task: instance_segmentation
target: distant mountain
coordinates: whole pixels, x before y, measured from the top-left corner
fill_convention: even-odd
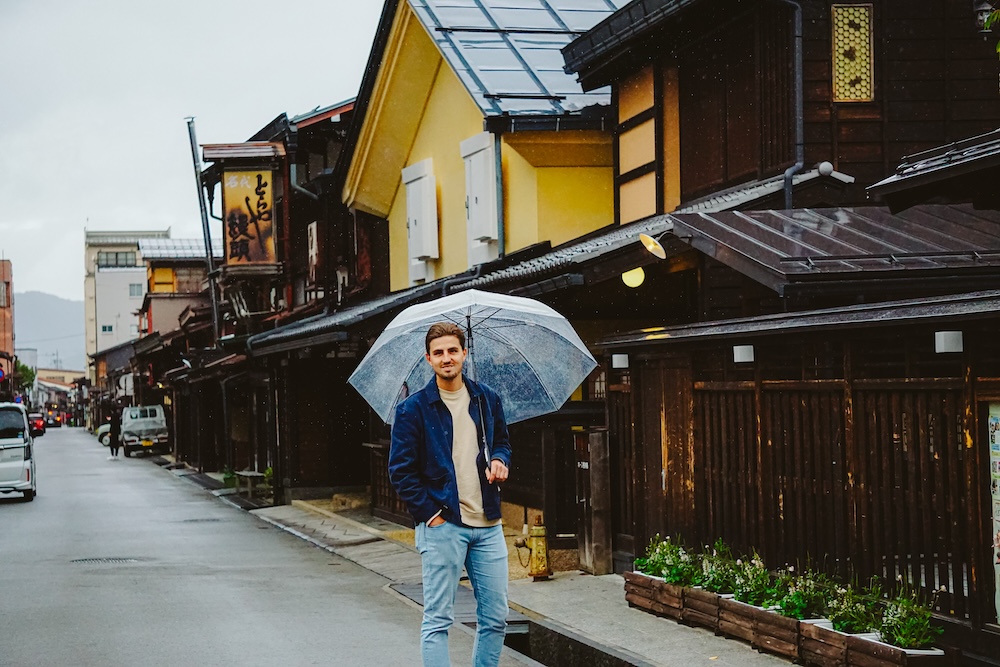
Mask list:
[[[14,293],[14,324],[16,349],[29,348],[38,349],[38,367],[49,368],[59,368],[87,371],[85,347],[84,302],[65,299],[38,291]]]

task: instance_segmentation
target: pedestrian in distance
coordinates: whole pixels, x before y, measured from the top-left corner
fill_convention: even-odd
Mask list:
[[[110,453],[109,460],[118,460],[118,455],[121,437],[121,416],[119,407],[113,407],[111,413],[109,435],[109,443]]]
[[[508,555],[501,522],[500,484],[508,479],[511,453],[507,426],[500,398],[492,388],[464,377],[463,367],[467,354],[464,330],[448,321],[432,325],[425,336],[425,358],[434,372],[432,380],[397,406],[392,429],[388,468],[390,480],[415,521],[415,543],[421,556],[424,606],[421,630],[421,651],[424,667],[449,666],[448,631],[453,623],[455,600],[463,565],[476,597],[477,628],[473,654],[473,667],[497,667],[505,635],[507,611]]]

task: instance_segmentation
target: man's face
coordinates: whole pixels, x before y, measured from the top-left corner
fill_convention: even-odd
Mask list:
[[[467,353],[462,347],[457,336],[449,335],[436,338],[431,341],[429,352],[425,355],[426,359],[431,366],[436,376],[444,380],[451,380],[460,375]]]

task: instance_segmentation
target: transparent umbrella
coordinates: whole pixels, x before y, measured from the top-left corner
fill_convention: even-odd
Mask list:
[[[405,309],[388,325],[348,380],[386,423],[391,423],[398,403],[425,385],[434,374],[425,359],[425,333],[434,322],[450,321],[465,328],[469,353],[464,372],[472,379],[487,384],[501,395],[508,423],[513,423],[558,410],[597,364],[595,360],[567,320],[550,307],[535,300],[474,290],[468,290]]]

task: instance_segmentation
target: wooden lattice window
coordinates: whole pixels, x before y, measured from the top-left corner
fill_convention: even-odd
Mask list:
[[[832,42],[833,98],[834,102],[871,102],[874,98],[874,84],[872,34],[872,19],[873,9],[871,4],[834,4],[832,8]]]

